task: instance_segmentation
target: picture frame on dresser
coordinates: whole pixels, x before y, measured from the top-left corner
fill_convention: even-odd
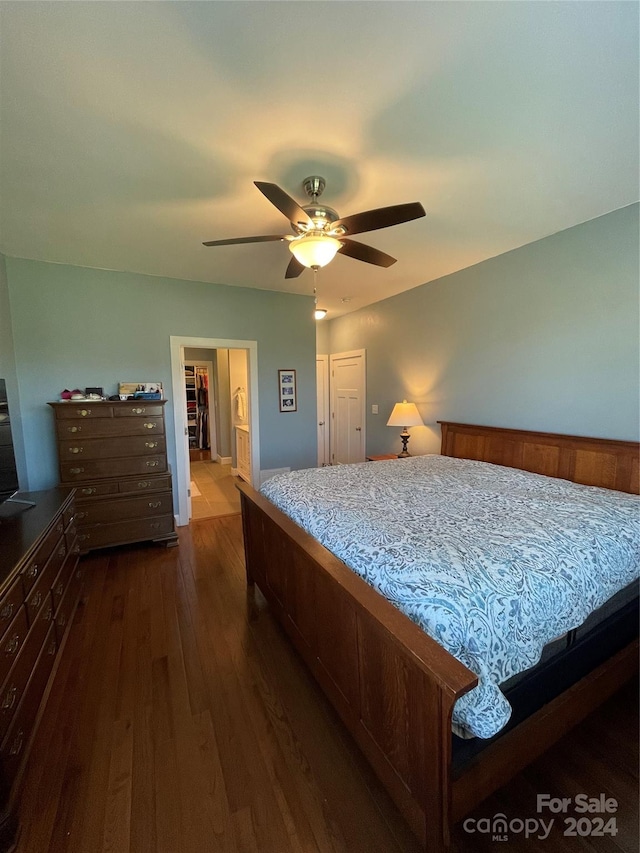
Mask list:
[[[164,400],[121,400],[117,401],[80,402],[66,401],[48,403],[54,412],[61,484],[76,487],[78,535],[81,553],[100,548],[145,541],[162,542],[167,545],[177,545],[174,519],[172,481],[167,458],[165,433]]]

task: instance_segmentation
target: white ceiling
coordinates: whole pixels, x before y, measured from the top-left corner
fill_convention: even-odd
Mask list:
[[[1,31],[0,250],[8,255],[181,278],[312,294],[313,273],[286,282],[283,275],[291,255],[283,242],[204,248],[202,240],[291,232],[286,220],[253,185],[253,179],[274,182],[304,204],[301,181],[317,173],[328,180],[323,200],[344,215],[386,205],[420,200],[428,217],[356,238],[399,258],[386,270],[340,256],[318,274],[319,302],[335,316],[431,280],[638,200],[638,4],[634,2],[35,2],[4,2],[0,4]]]

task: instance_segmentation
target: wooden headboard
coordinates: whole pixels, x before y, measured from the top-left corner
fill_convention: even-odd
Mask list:
[[[640,476],[639,443],[632,442],[572,436],[550,433],[482,426],[439,421],[442,431],[441,453],[448,456],[478,460],[520,469],[585,484],[640,494]]]

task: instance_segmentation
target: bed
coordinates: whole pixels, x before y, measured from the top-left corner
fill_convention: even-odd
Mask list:
[[[509,698],[515,708],[510,721],[494,738],[464,742],[452,733],[455,704],[478,686],[477,676],[270,501],[246,484],[240,484],[248,584],[257,583],[272,609],[417,836],[429,851],[447,851],[451,826],[583,718],[637,670],[637,610],[628,599],[575,642],[562,639],[563,650],[510,688]],[[638,449],[637,444],[442,422],[442,455],[485,462],[623,492],[638,493]],[[372,462],[366,466],[397,464]]]

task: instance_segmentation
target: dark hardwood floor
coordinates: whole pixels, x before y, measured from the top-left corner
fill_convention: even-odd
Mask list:
[[[420,848],[260,598],[256,608],[248,607],[244,577],[240,516],[200,521],[180,530],[180,548],[165,549],[146,545],[100,552],[85,559],[87,579],[83,606],[78,610],[27,769],[22,795],[20,853],[300,853],[413,853]],[[506,842],[492,841],[489,834],[456,828],[454,843],[458,853],[496,849],[536,851],[638,851],[638,736],[637,684],[630,684],[549,752],[476,810],[469,828],[483,827],[482,821],[502,812],[510,820],[556,817],[548,838],[524,837],[516,822]],[[537,793],[561,797],[605,795],[617,799],[617,835],[564,837],[563,815],[536,815]]]

